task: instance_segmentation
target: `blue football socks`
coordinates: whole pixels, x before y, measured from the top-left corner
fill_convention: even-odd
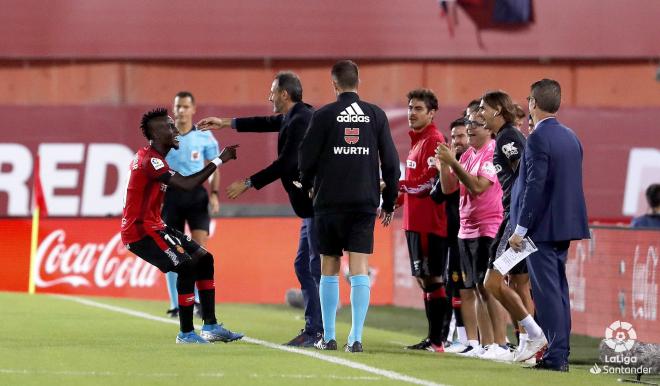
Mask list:
[[[352,319],[352,325],[348,340],[348,345],[352,346],[355,341],[362,342],[362,332],[368,309],[370,300],[370,280],[368,275],[355,275],[350,277],[351,287],[351,293],[350,297],[351,301]]]
[[[178,309],[178,298],[177,285],[177,281],[178,273],[170,271],[166,273],[167,288],[170,301],[170,309]]]
[[[320,281],[319,291],[324,332],[324,341],[336,340],[336,333],[335,326],[337,306],[339,301],[339,280],[338,276],[328,276],[322,275]]]

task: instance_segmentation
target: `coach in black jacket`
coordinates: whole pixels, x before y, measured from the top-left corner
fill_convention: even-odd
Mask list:
[[[313,113],[312,107],[302,102],[302,87],[298,76],[292,72],[280,72],[275,77],[272,84],[269,99],[277,115],[261,117],[231,118],[205,118],[198,123],[198,128],[219,129],[231,127],[240,132],[279,132],[278,141],[278,157],[271,165],[247,178],[233,183],[227,188],[228,198],[235,199],[250,188],[259,189],[279,179],[287,193],[295,214],[303,219],[301,228],[298,252],[294,263],[295,271],[301,286],[305,307],[305,327],[300,334],[286,344],[291,346],[310,347],[322,335],[322,323],[318,289],[320,278],[320,261],[318,249],[318,239],[314,224],[312,202],[307,193],[293,184],[299,178],[298,163],[298,149]]]

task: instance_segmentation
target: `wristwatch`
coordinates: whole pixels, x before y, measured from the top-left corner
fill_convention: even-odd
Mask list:
[[[253,187],[253,185],[251,180],[249,177],[245,179],[244,182],[245,187],[248,188],[248,189]]]

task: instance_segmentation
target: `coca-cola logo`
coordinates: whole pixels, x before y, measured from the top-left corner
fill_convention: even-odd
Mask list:
[[[151,287],[155,285],[159,276],[158,269],[139,258],[128,253],[121,241],[120,234],[116,233],[107,243],[96,243],[92,242],[80,243],[67,243],[65,230],[57,229],[50,233],[41,241],[36,254],[36,263],[37,271],[35,277],[36,287],[45,288],[60,285],[82,286],[103,288],[108,287]]]

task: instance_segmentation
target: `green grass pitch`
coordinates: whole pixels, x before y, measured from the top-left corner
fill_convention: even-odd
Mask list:
[[[458,357],[454,355],[405,351],[403,345],[415,343],[425,334],[425,321],[422,311],[391,307],[372,307],[368,315],[363,340],[365,353],[322,352],[312,349],[282,350],[280,344],[288,340],[303,326],[302,311],[282,306],[227,304],[218,304],[218,317],[228,328],[245,333],[248,339],[228,344],[198,345],[176,345],[174,341],[178,328],[177,321],[162,317],[167,305],[163,302],[143,301],[109,298],[82,298],[87,304],[54,296],[0,292],[0,385],[223,385],[389,385],[393,384],[460,385],[580,385],[617,384],[616,376],[591,374],[588,370],[596,360],[598,339],[574,337],[571,371],[567,374],[533,371],[520,366]],[[337,329],[338,343],[342,346],[350,328],[350,308],[346,307],[339,311]],[[92,304],[109,305],[115,309],[100,308]],[[134,315],[123,313],[132,311],[140,314]]]

